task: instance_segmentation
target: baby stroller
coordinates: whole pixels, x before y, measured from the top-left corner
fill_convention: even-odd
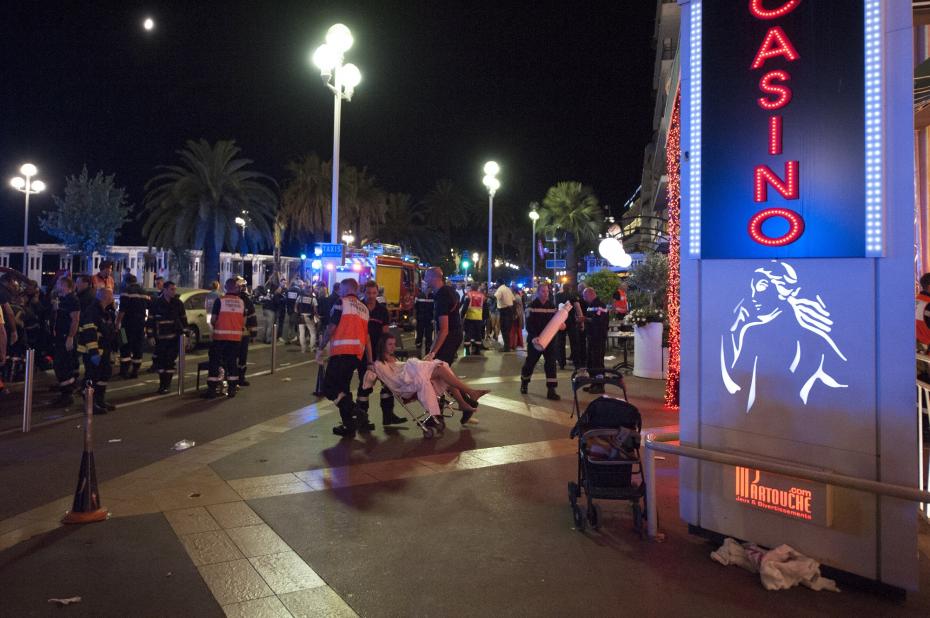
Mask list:
[[[642,425],[641,416],[636,407],[623,399],[602,395],[590,403],[582,414],[579,410],[577,391],[583,384],[599,384],[620,388],[625,393],[622,374],[617,370],[599,369],[589,374],[580,370],[573,373],[572,383],[575,394],[575,411],[579,416],[576,424],[571,431],[570,437],[579,439],[577,481],[568,482],[568,494],[575,527],[583,531],[587,522],[594,530],[600,528],[601,518],[600,508],[593,500],[625,500],[631,503],[634,527],[642,537],[645,533],[644,516],[645,482],[639,450]],[[587,498],[586,510],[578,504],[583,492]]]

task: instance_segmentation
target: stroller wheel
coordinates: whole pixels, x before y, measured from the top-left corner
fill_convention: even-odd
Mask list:
[[[432,428],[428,427],[428,428],[423,429],[423,434],[424,438],[432,438],[435,436],[435,432]]]
[[[587,513],[588,522],[592,528],[592,529],[597,530],[600,528],[600,523],[601,515],[600,506],[592,503],[589,507]]]
[[[572,509],[573,519],[575,527],[578,531],[583,531],[585,528],[585,518],[584,514],[581,509],[577,504],[573,504]]]
[[[579,487],[577,483],[573,482],[568,482],[568,496],[570,504],[573,506],[577,503],[577,499],[580,495]]]

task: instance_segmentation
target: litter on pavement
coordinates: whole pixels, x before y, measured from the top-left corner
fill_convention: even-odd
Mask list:
[[[48,599],[48,603],[52,603],[61,606],[66,606],[75,603],[79,603],[82,601],[82,597],[78,596],[66,598],[52,598]]]
[[[175,443],[172,449],[176,451],[181,451],[186,450],[195,446],[196,442],[192,440],[184,439]]]

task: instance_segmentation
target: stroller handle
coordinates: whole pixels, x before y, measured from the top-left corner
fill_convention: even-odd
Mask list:
[[[611,385],[623,389],[624,385],[623,374],[618,370],[607,368],[596,368],[590,369],[580,368],[573,371],[571,377],[573,388],[575,390],[585,385],[597,384],[604,385]]]

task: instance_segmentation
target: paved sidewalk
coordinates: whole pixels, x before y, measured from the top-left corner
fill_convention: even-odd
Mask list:
[[[70,496],[6,514],[0,529],[0,616],[179,616],[466,616],[507,615],[560,616],[583,612],[685,616],[728,615],[927,615],[930,604],[930,571],[922,554],[922,592],[899,605],[852,589],[837,595],[800,589],[767,593],[753,575],[709,561],[710,545],[689,535],[677,516],[677,462],[674,457],[658,463],[660,524],[669,537],[665,543],[644,542],[634,531],[627,504],[603,502],[603,530],[583,533],[573,530],[565,485],[575,474],[575,442],[569,439],[571,401],[547,402],[543,379],[534,380],[528,397],[518,394],[519,356],[495,354],[456,363],[457,372],[493,390],[482,402],[477,424],[461,428],[456,417],[441,438],[425,441],[416,428],[378,429],[367,438],[339,442],[330,432],[338,417],[330,403],[307,404],[316,369],[262,377],[232,402],[176,401],[169,414],[153,403],[138,407],[139,432],[197,429],[199,445],[185,452],[134,452],[144,437],[139,433],[121,449],[107,449],[97,454],[101,496],[114,519],[78,528],[60,527],[57,520],[70,504]],[[678,414],[660,407],[662,382],[629,379],[630,399],[642,410],[647,427],[675,426]],[[63,497],[73,489],[77,452],[58,458],[46,452],[43,469],[66,479],[53,482]],[[96,426],[103,435],[114,425],[127,430],[132,417],[107,416]],[[83,596],[82,602],[62,609],[47,604],[47,598]],[[24,454],[44,440],[40,433],[18,444]],[[25,497],[34,493],[22,484],[17,491]],[[569,394],[566,372],[560,391]],[[373,403],[372,419],[381,417]],[[50,441],[67,440],[49,433]]]

